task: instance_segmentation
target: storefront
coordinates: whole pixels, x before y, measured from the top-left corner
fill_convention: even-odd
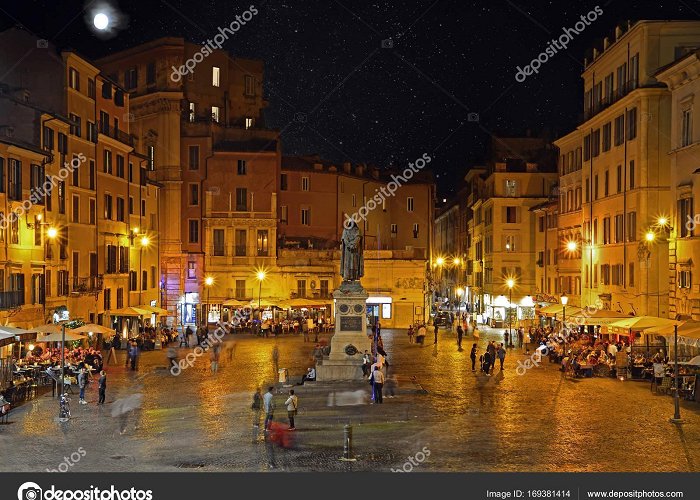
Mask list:
[[[387,296],[371,296],[366,299],[368,326],[374,326],[378,320],[385,328],[388,327],[393,326],[393,309],[392,298]]]

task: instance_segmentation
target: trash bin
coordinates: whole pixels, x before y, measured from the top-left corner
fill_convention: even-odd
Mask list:
[[[280,368],[279,370],[278,368],[278,377],[279,383],[285,384],[288,383],[288,369],[284,368]]]

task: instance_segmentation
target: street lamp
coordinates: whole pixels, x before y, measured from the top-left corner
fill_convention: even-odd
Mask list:
[[[562,359],[566,356],[566,339],[568,334],[568,330],[566,327],[566,306],[568,302],[568,296],[564,293],[561,297],[561,302],[563,306],[562,327],[563,330],[564,348]]]
[[[211,286],[212,286],[214,282],[214,278],[210,276],[207,276],[204,281],[206,288],[207,286],[207,290],[206,313],[205,322],[208,329],[208,323],[209,323],[208,319],[209,315],[210,299],[210,294]]]
[[[261,307],[261,294],[262,282],[265,280],[266,276],[266,272],[263,270],[259,270],[256,274],[256,278],[258,279],[259,283],[259,301],[258,308],[260,311]],[[262,321],[262,312],[260,312],[260,317]]]
[[[151,240],[144,234],[139,241],[140,245],[139,252],[139,274],[138,279],[141,280],[141,285],[139,288],[139,304],[143,304],[143,299],[142,294],[144,286],[143,285],[142,267],[143,249],[149,246]],[[133,229],[135,236],[138,232],[138,227]]]
[[[47,231],[47,236],[52,239],[56,238],[58,234],[58,230],[54,227],[50,227]]]
[[[512,311],[511,313],[512,305],[512,290],[515,284],[515,280],[512,278],[508,278],[506,282],[509,289],[509,305],[508,309],[509,325],[509,339],[512,339]]]
[[[462,288],[458,288],[456,291],[456,293],[458,297],[458,318],[461,313],[461,307],[462,297],[464,293],[464,289]]]
[[[577,242],[574,240],[572,240],[567,242],[566,247],[569,252],[573,252],[577,250],[578,246]]]

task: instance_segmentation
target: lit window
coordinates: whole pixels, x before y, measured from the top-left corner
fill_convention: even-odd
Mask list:
[[[407,211],[409,212],[413,212],[414,210],[414,198],[412,197],[407,197]]]
[[[215,87],[220,87],[220,68],[215,66],[212,69],[212,85]]]
[[[189,104],[189,122],[194,122],[195,120],[195,103],[191,102]]]
[[[212,106],[211,111],[212,120],[218,123],[220,118],[220,108],[217,106]]]
[[[254,122],[253,118],[251,118],[247,117],[246,119],[245,117],[245,128],[247,129],[251,129],[253,126]]]
[[[309,177],[302,177],[302,191],[309,191],[310,185],[310,181]]]

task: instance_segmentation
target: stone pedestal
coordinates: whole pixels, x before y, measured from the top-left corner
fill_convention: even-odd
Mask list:
[[[371,343],[366,334],[366,300],[368,295],[359,281],[344,281],[338,289],[333,292],[335,300],[335,332],[331,340],[331,351],[329,357],[316,367],[318,381],[350,380],[362,380],[362,356],[365,350],[370,351]]]

